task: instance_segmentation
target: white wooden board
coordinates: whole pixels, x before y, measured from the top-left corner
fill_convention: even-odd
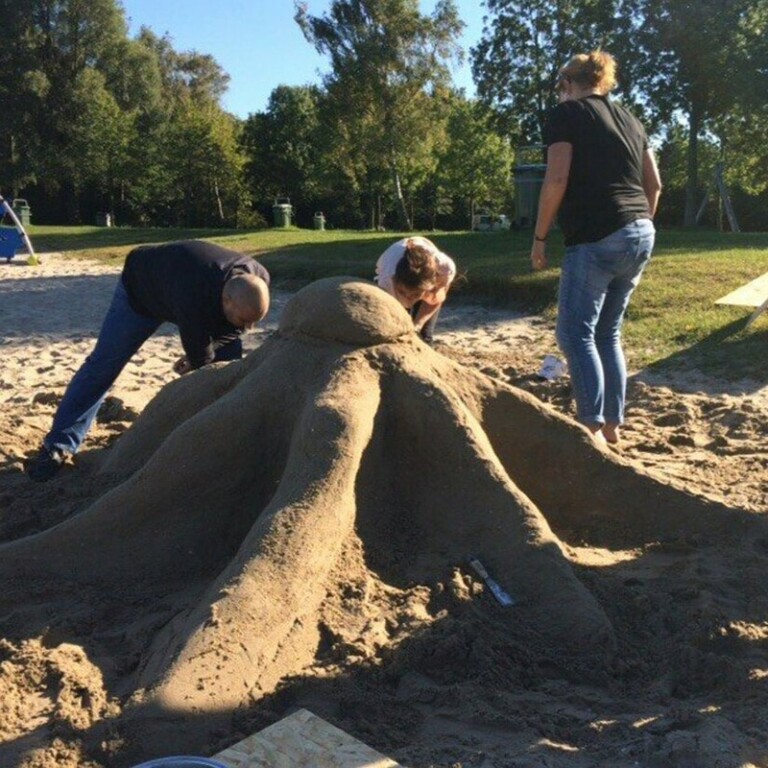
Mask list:
[[[267,728],[250,736],[216,755],[214,759],[232,768],[403,768],[398,764],[310,712],[302,709]]]
[[[759,307],[768,299],[768,272],[754,280],[738,288],[726,295],[716,300],[715,304],[720,304],[740,306]]]

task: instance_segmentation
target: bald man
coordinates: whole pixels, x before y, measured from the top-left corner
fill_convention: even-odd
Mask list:
[[[69,455],[77,453],[108,391],[128,361],[164,321],[178,325],[184,355],[173,365],[180,375],[214,362],[237,359],[242,356],[241,334],[264,318],[269,308],[269,272],[250,257],[209,242],[192,240],[138,247],[129,253],[94,349],[72,379],[57,410],[52,427],[37,456],[27,467],[27,475],[35,482],[45,482],[54,477]]]

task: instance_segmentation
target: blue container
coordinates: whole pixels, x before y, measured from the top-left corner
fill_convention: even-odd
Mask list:
[[[222,763],[204,757],[184,756],[174,756],[155,759],[133,767],[136,768],[229,768]]]

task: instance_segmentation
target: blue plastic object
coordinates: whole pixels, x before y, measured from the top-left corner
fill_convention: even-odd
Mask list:
[[[19,250],[24,246],[22,236],[15,228],[0,227],[0,258],[6,258],[8,263],[15,255],[17,250]]]
[[[133,767],[136,768],[229,768],[224,764],[207,758],[191,756],[174,756],[155,759]]]

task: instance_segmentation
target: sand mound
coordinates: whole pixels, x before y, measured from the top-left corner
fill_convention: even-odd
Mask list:
[[[652,477],[634,463],[595,445],[585,430],[524,392],[459,365],[420,343],[398,303],[367,282],[333,278],[305,288],[286,306],[279,332],[243,361],[198,371],[168,384],[116,444],[89,467],[82,510],[54,528],[0,546],[0,612],[9,689],[21,690],[13,665],[32,650],[37,664],[51,664],[54,649],[73,666],[89,711],[66,722],[67,754],[35,753],[34,766],[75,766],[85,758],[120,767],[160,754],[214,751],[260,720],[303,699],[328,701],[336,685],[337,719],[350,721],[357,735],[390,752],[401,743],[411,764],[435,734],[416,733],[427,700],[435,715],[460,685],[475,708],[490,696],[518,696],[517,710],[526,710],[532,686],[548,684],[551,697],[566,678],[609,687],[611,679],[630,685],[651,674],[663,695],[673,696],[683,683],[675,671],[686,670],[688,685],[725,701],[760,659],[760,614],[765,607],[766,529],[761,520]],[[663,763],[668,753],[696,761],[725,728],[744,754],[756,754],[753,724],[709,721],[685,724],[688,736],[655,743],[650,757]],[[699,570],[707,557],[720,557],[739,551],[740,593],[703,583]],[[468,556],[477,555],[516,602],[511,609],[498,606],[466,567]],[[749,649],[737,666],[727,671],[715,659],[718,636]],[[5,753],[21,763],[28,731],[17,717]],[[662,585],[663,595],[681,588],[682,614],[653,592],[651,584]],[[42,700],[34,729],[54,728],[56,717]],[[676,666],[662,669],[652,654],[662,648]],[[378,724],[372,738],[360,720]],[[84,650],[73,663],[72,647]]]
[[[286,336],[302,336],[328,341],[337,341],[357,346],[367,346],[394,341],[413,332],[412,324],[409,318],[395,301],[382,301],[381,290],[372,284],[367,284],[353,278],[334,277],[318,281],[301,290],[287,306],[280,323],[280,332]]]

